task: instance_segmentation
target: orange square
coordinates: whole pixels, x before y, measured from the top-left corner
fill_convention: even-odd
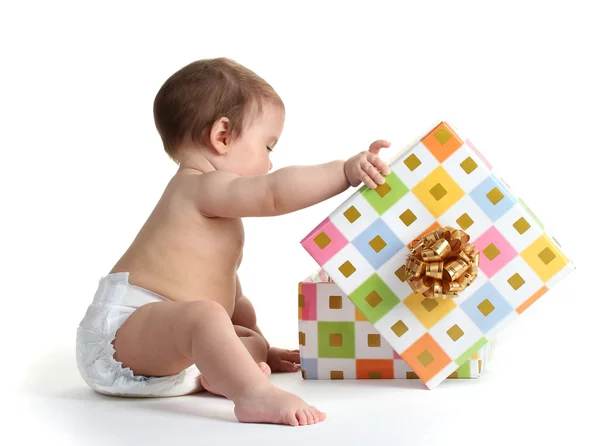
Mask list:
[[[367,321],[368,323],[368,320],[363,314],[356,306],[355,308],[355,320],[358,321]]]
[[[462,141],[450,127],[444,122],[442,122],[426,136],[422,140],[422,142],[436,158],[441,163],[445,160],[463,145]]]
[[[516,309],[517,314],[521,314],[535,302],[543,295],[548,291],[547,285],[546,287],[545,285],[524,302],[517,308]]]
[[[393,360],[381,359],[383,360],[365,359],[356,359],[356,375],[357,379],[372,379],[376,376],[379,376],[379,379],[394,379],[394,369]]]
[[[406,350],[402,355],[402,359],[404,359],[411,369],[425,382],[426,382],[436,375],[450,363],[451,359],[437,343],[428,332]],[[423,352],[427,352],[427,357],[434,358],[429,361],[420,361],[419,356],[422,359]]]

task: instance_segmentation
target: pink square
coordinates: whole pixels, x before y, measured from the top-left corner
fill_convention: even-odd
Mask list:
[[[317,307],[316,303],[317,291],[317,283],[301,283],[301,293],[304,297],[304,306],[302,309],[302,320],[317,320]]]
[[[490,170],[492,170],[492,166],[488,161],[478,150],[468,138],[465,142],[472,150],[484,163],[488,168]]]
[[[345,246],[349,243],[347,240],[335,225],[327,218],[320,224],[306,237],[300,242],[307,251],[317,262],[321,267]],[[319,242],[321,246],[317,243]]]
[[[500,270],[518,254],[516,250],[510,244],[494,226],[493,226],[488,230],[474,242],[475,246],[480,252],[480,264],[479,269],[484,272],[489,279]],[[487,257],[485,251],[489,248],[488,254],[496,255],[491,260]],[[490,247],[490,243],[494,245],[496,249]]]
[[[400,355],[395,351],[397,350],[393,350],[393,359],[398,360],[402,359],[401,358]]]

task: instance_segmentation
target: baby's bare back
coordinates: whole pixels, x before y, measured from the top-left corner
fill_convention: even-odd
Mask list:
[[[209,218],[202,215],[196,205],[198,195],[203,193],[199,188],[198,176],[202,174],[180,171],[171,180],[155,208],[131,245],[114,267],[111,272],[129,272],[130,283],[147,289],[175,301],[212,300],[220,302],[229,308],[233,308],[236,291],[236,274],[241,258],[244,240],[244,231],[241,219],[235,218]]]

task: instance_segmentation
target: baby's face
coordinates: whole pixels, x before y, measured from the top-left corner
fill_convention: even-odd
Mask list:
[[[264,174],[268,173],[272,169],[272,164],[270,160],[270,154],[279,139],[283,129],[285,118],[285,113],[282,107],[268,103],[263,106],[263,112],[260,116],[256,117],[250,126],[243,131],[242,135],[235,140],[229,150],[228,159],[228,170],[243,176],[248,176]]]

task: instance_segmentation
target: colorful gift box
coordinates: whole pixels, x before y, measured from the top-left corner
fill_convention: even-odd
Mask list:
[[[446,122],[442,122],[412,143],[389,163],[392,173],[386,177],[386,183],[372,190],[364,186],[350,197],[302,240],[302,245],[371,324],[430,389],[440,384],[546,292],[574,269],[573,264],[561,250],[560,246],[528,208],[494,172],[491,166],[463,134]],[[439,227],[452,227],[466,232],[480,256],[477,278],[455,298],[441,299],[413,292],[406,267],[406,260],[415,241]],[[335,345],[340,340],[334,336],[328,341],[331,351],[340,352],[344,347]]]
[[[337,285],[329,279],[324,270],[299,283],[299,338],[302,378],[307,379],[417,379],[417,375],[354,305]],[[480,376],[491,356],[491,344],[486,344],[447,378],[476,378]]]

